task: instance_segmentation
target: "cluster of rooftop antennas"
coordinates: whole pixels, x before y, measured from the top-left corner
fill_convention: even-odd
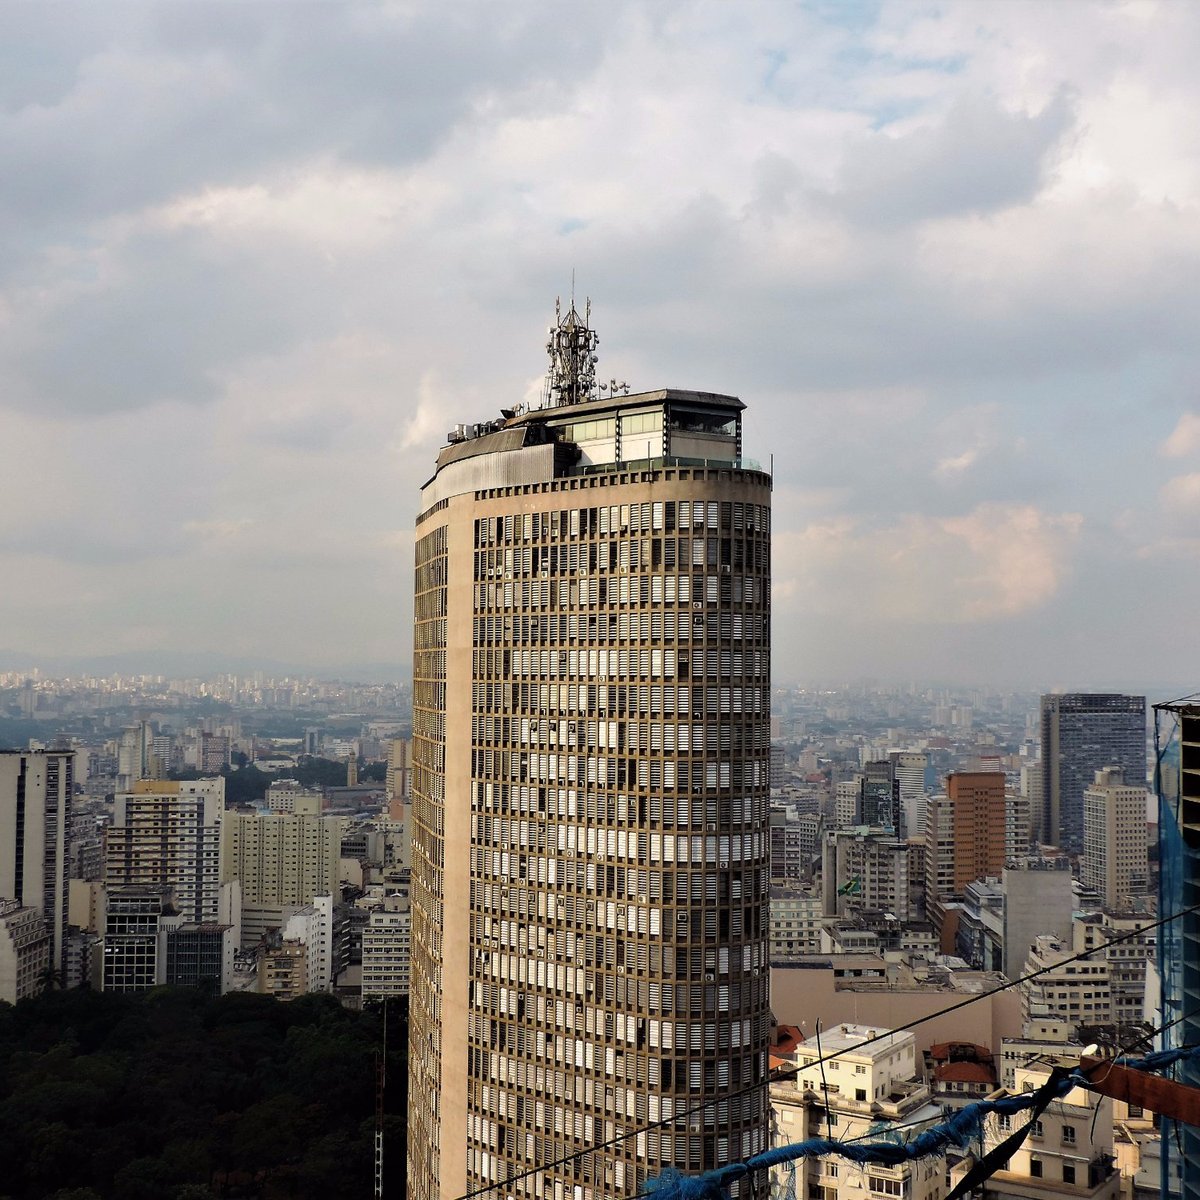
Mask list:
[[[555,324],[548,328],[549,337],[546,348],[551,361],[543,395],[542,407],[555,407],[576,404],[608,396],[628,395],[631,389],[628,383],[614,379],[596,383],[595,370],[598,360],[595,350],[599,340],[597,335],[590,327],[590,298],[586,299],[584,315],[580,316],[572,299],[565,317],[561,312],[561,299],[556,297]],[[501,410],[501,419],[477,424],[458,424],[447,434],[447,440],[452,443],[473,439],[498,430],[514,417],[527,411],[528,406],[523,403],[512,408]]]
[[[594,398],[597,392],[595,377],[597,335],[590,327],[590,298],[585,301],[585,311],[582,317],[577,311],[573,299],[565,317],[561,312],[561,300],[556,297],[555,322],[548,330],[547,352],[550,358],[550,366],[546,382],[545,405],[555,407],[580,403]]]

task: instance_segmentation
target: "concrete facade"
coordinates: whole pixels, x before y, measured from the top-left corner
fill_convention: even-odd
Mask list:
[[[0,900],[0,1000],[12,1004],[37,994],[54,983],[50,976],[52,939],[40,910],[11,900]]]
[[[1050,934],[1065,942],[1070,939],[1073,902],[1071,862],[1065,857],[1028,856],[1007,861],[1001,877],[1004,896],[1004,918],[1002,971],[1011,980],[1017,979],[1022,972],[1031,949],[1039,934]]]
[[[699,1170],[765,1147],[768,1109],[762,1089],[719,1117],[715,1106],[690,1129],[652,1131],[593,1153],[594,1144],[765,1078],[769,1022],[767,975],[769,744],[769,478],[739,463],[741,402],[705,393],[663,391],[547,408],[503,419],[443,449],[417,521],[412,780],[412,971],[410,1051],[409,1192],[414,1200],[444,1200],[578,1150],[586,1153],[510,1184],[513,1196],[617,1200],[667,1166]]]
[[[51,938],[51,961],[56,971],[64,972],[69,904],[69,881],[66,849],[74,784],[75,752],[39,751],[0,751],[0,898],[14,899],[24,906],[37,909],[45,919]]]
[[[134,784],[131,791],[114,796],[114,824],[106,831],[105,884],[109,890],[127,887],[150,887],[172,890],[177,909],[186,920],[198,923],[216,923],[219,913],[219,863],[221,822],[224,809],[225,780],[218,778],[189,781],[141,781]]]

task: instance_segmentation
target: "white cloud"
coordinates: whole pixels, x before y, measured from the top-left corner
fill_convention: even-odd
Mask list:
[[[909,624],[990,622],[1016,617],[1045,606],[1055,597],[1068,574],[1083,521],[1079,514],[1046,514],[1033,507],[983,505],[959,517],[935,518],[907,513],[891,523],[873,528],[847,517],[813,523],[797,533],[776,535],[774,566],[777,579],[775,595],[789,619],[802,621],[812,614],[841,614],[850,622],[880,621],[900,635]]]
[[[1200,527],[1200,473],[1190,473],[1172,478],[1163,485],[1160,495],[1163,506],[1169,515]]]
[[[1160,452],[1165,458],[1181,458],[1200,453],[1200,414],[1185,412],[1180,417],[1174,429],[1160,447]]]

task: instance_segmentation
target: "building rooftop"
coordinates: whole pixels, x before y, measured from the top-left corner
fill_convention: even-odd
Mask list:
[[[832,1028],[808,1039],[802,1044],[802,1049],[825,1056],[852,1054],[866,1043],[870,1043],[862,1052],[873,1058],[891,1053],[906,1043],[914,1042],[913,1035],[906,1031],[892,1031],[884,1027],[870,1026],[846,1023]]]

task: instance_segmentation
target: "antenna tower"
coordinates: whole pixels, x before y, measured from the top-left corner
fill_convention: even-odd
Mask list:
[[[596,348],[599,336],[590,328],[590,298],[586,301],[583,317],[576,311],[573,294],[569,310],[564,317],[561,313],[561,300],[556,297],[555,324],[550,327],[547,348],[550,364],[546,388],[546,404],[555,407],[580,403],[593,398],[595,391]]]

